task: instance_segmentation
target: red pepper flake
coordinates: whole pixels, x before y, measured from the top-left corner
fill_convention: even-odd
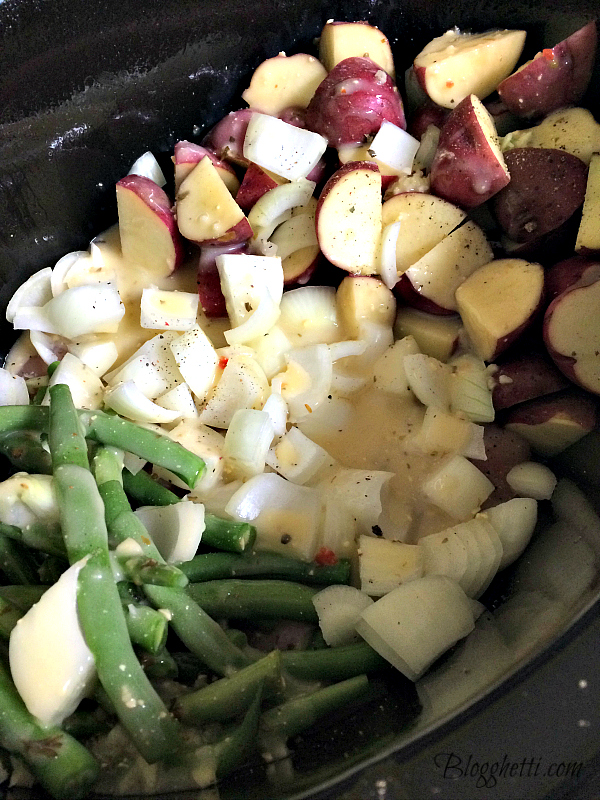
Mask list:
[[[446,83],[446,88],[450,89],[451,88],[454,86],[454,81],[450,80],[447,80]]]
[[[218,365],[221,370],[224,370],[228,362],[228,358],[224,356],[222,356],[219,361]]]
[[[553,61],[555,57],[554,53],[552,48],[547,48],[542,50],[542,55],[549,61]]]
[[[336,554],[330,549],[326,547],[321,547],[315,556],[314,560],[318,565],[323,566],[334,566],[338,561]]]

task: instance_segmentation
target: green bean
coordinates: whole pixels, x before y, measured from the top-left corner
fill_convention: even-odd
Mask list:
[[[112,481],[118,481],[122,486],[122,465],[123,455],[121,451],[114,447],[100,446],[96,448],[92,461],[92,468],[97,484],[100,485]]]
[[[0,453],[6,457],[17,470],[37,474],[51,474],[52,466],[49,452],[43,447],[38,434],[27,431],[10,431],[0,436]]]
[[[153,478],[146,471],[141,470],[134,475],[129,470],[125,468],[122,474],[123,485],[128,495],[139,505],[150,505],[163,506],[173,504],[180,502],[180,498],[173,492]]]
[[[221,627],[196,603],[183,591],[155,585],[144,585],[144,591],[154,606],[161,609],[165,609],[171,614],[171,625],[188,649],[213,671],[220,675],[225,676],[248,665],[250,660],[229,639]]]
[[[17,584],[13,585],[8,585],[0,586],[0,597],[24,612],[28,611],[33,605],[39,601],[44,593],[50,587],[47,585],[22,585]]]
[[[99,493],[103,501],[107,526],[111,545],[115,546],[127,539],[132,539],[140,545],[145,555],[159,562],[164,561],[140,519],[133,513],[126,495],[120,482],[116,480],[111,480],[98,486]]]
[[[166,642],[168,631],[168,623],[166,617],[161,613],[152,608],[139,604],[130,603],[125,608],[125,618],[129,635],[132,643],[155,655],[163,649]]]
[[[126,578],[136,585],[150,584],[183,589],[188,585],[188,579],[178,567],[143,556],[130,556],[128,557],[117,557],[118,563]]]
[[[173,710],[176,716],[187,724],[199,725],[212,721],[221,721],[235,718],[249,707],[259,686],[263,686],[264,694],[268,696],[284,689],[284,683],[281,673],[281,660],[279,651],[272,651],[271,653],[234,674],[212,683],[192,693],[180,697],[175,704]]]
[[[55,473],[58,466],[66,464],[76,465],[84,469],[89,468],[88,451],[83,429],[78,416],[74,411],[69,387],[65,384],[56,384],[49,389],[51,401],[49,415],[49,445],[53,470]]]
[[[319,585],[348,584],[350,575],[350,562],[342,559],[332,566],[326,565],[322,566],[270,552],[255,552],[247,555],[235,555],[231,553],[203,553],[195,556],[189,561],[178,565],[192,582],[197,582],[238,577],[261,577],[274,579],[291,580],[303,583]]]
[[[284,619],[311,622],[318,622],[318,617],[311,599],[319,589],[288,581],[270,580],[255,580],[249,581],[232,579],[189,584],[186,590],[190,597],[202,607],[211,616],[216,618],[253,619],[259,617],[274,619]]]
[[[151,653],[147,650],[139,654],[140,662],[145,672],[152,680],[175,679],[179,678],[179,669],[176,661],[170,653],[164,648],[156,653]]]
[[[30,548],[49,554],[58,556],[64,558],[66,553],[61,530],[59,525],[52,523],[33,523],[22,528],[0,522],[0,536],[5,536],[15,541],[20,542]]]
[[[0,717],[0,745],[10,752],[20,757],[46,790],[59,800],[73,800],[87,796],[99,773],[99,767],[92,755],[75,739],[56,727],[41,726],[37,720],[28,712],[15,687],[4,665],[0,661],[0,706],[2,710]]]
[[[204,462],[197,456],[166,436],[139,426],[132,422],[98,411],[79,410],[78,415],[83,427],[86,438],[131,452],[171,471],[184,481],[188,486],[193,487],[204,470]],[[49,411],[47,406],[0,406],[0,432],[26,430],[47,432],[49,425]]]
[[[1,534],[0,537],[0,568],[9,582],[17,584],[34,584],[39,583],[39,576],[37,572],[36,565],[32,558],[31,553],[18,542]]]
[[[336,681],[350,678],[363,673],[368,673],[389,666],[388,662],[383,658],[364,641],[353,644],[319,649],[286,651],[281,653],[283,668],[296,678],[307,680],[319,680]]]
[[[248,523],[222,519],[211,514],[205,514],[205,529],[202,535],[202,544],[213,548],[239,554],[251,549],[256,539],[256,528]]]
[[[264,712],[262,716],[260,725],[262,742],[268,746],[273,739],[288,738],[296,735],[313,724],[321,718],[367,693],[369,689],[369,682],[366,675],[360,675],[318,690],[309,694],[302,695]]]
[[[12,604],[0,597],[0,637],[8,640],[13,629],[16,625],[18,620],[23,616],[23,612]]]

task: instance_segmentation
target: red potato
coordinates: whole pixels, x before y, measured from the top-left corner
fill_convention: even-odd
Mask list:
[[[581,221],[579,228],[575,247],[576,251],[585,255],[600,255],[600,154],[596,153],[591,158]]]
[[[379,29],[365,22],[347,22],[329,21],[323,28],[319,41],[319,57],[325,68],[329,72],[340,62],[350,57],[365,56],[369,58],[387,72],[394,79],[395,73],[393,56],[388,39]]]
[[[358,339],[361,335],[361,326],[365,322],[385,327],[391,326],[394,320],[396,309],[395,297],[379,278],[371,276],[353,276],[345,277],[339,284],[336,295],[336,304],[339,320],[345,336],[352,339]]]
[[[430,175],[432,192],[464,208],[474,208],[485,202],[509,183],[510,176],[500,148],[492,117],[477,97],[473,94],[463,99],[450,114],[440,131],[438,147],[433,159]]]
[[[494,197],[493,204],[497,220],[510,239],[518,243],[532,243],[563,225],[583,203],[586,189],[587,168],[584,162],[575,156],[560,150],[524,147],[507,151],[504,156],[510,176],[510,183]]]
[[[583,278],[587,270],[591,268],[595,270],[594,275],[600,267],[600,263],[596,261],[592,261],[582,256],[573,256],[556,263],[546,270],[545,277],[545,290],[546,300],[550,303],[556,297],[564,292]]]
[[[397,89],[389,75],[369,58],[352,57],[338,63],[319,86],[307,109],[306,118],[307,127],[325,137],[333,148],[346,144],[359,144],[368,136],[376,133],[385,119],[400,127],[405,129],[405,119],[402,101]]]
[[[233,198],[210,159],[206,156],[187,176],[179,188],[176,199],[177,223],[181,234],[189,240],[198,243],[224,243],[231,244],[243,242],[249,239],[252,234],[252,229],[242,210]]]
[[[400,339],[411,335],[417,343],[420,352],[444,362],[448,361],[457,350],[459,346],[462,323],[458,315],[448,316],[438,316],[426,313],[414,308],[402,307],[397,310],[394,326],[394,338]]]
[[[354,274],[371,275],[377,272],[380,240],[382,231],[381,176],[377,167],[369,162],[352,162],[340,168],[325,184],[318,201],[316,213],[316,226],[318,242],[323,255],[334,265]]]
[[[251,108],[244,108],[230,113],[221,119],[205,136],[202,141],[202,145],[215,152],[220,159],[242,166],[247,166],[249,162],[243,155],[243,145],[247,128],[253,112]]]
[[[398,173],[390,167],[372,156],[369,150],[369,144],[363,145],[348,145],[338,148],[338,157],[341,165],[357,161],[366,161],[375,164],[378,168],[381,174],[382,190],[384,191],[398,178]]]
[[[303,53],[287,56],[282,53],[263,62],[255,70],[248,87],[241,96],[252,109],[270,115],[277,116],[286,109],[290,107],[306,108],[319,85],[327,75],[327,70],[319,60],[313,56]]]
[[[318,245],[312,245],[297,250],[283,259],[282,264],[285,286],[298,286],[305,285],[311,278],[318,266],[321,256],[321,251]]]
[[[306,108],[301,108],[293,106],[283,109],[277,116],[281,120],[296,127],[302,128],[306,128]]]
[[[478,269],[461,284],[456,291],[457,306],[467,333],[475,350],[484,361],[492,361],[512,344],[533,321],[541,306],[544,286],[544,273],[541,265],[519,259],[498,259]]]
[[[544,50],[499,84],[498,93],[508,109],[518,116],[529,118],[541,117],[564,106],[575,105],[583,96],[589,83],[594,65],[597,40],[596,22],[592,21],[552,48]]]
[[[197,271],[197,282],[200,305],[205,315],[210,318],[227,316],[225,299],[221,289],[220,276],[215,262],[218,255],[247,252],[247,245],[243,243],[230,245],[205,245],[201,247]]]
[[[589,267],[583,274],[580,280],[554,299],[547,308],[544,316],[543,335],[549,354],[559,368],[568,378],[589,391],[600,395],[600,263]]]
[[[148,274],[149,281],[156,281],[169,275],[180,265],[184,256],[184,246],[178,231],[170,199],[158,185],[148,178],[137,175],[128,175],[116,183],[116,189],[121,247],[124,258],[128,263]]]
[[[454,108],[466,97],[473,94],[482,99],[488,96],[511,71],[517,63],[525,41],[525,31],[517,30],[490,31],[482,34],[460,33],[456,28],[431,41],[416,57],[413,64],[415,76],[428,97],[435,103],[445,108]]]
[[[478,468],[494,485],[495,489],[483,505],[483,509],[511,499],[516,496],[514,491],[506,481],[506,475],[516,465],[530,460],[531,454],[531,448],[528,442],[516,433],[502,428],[494,424],[487,424],[484,429],[484,443],[487,460],[483,461],[479,460],[473,462]]]
[[[589,395],[573,392],[564,392],[557,395],[539,397],[512,409],[505,422],[505,428],[518,434],[529,442],[534,452],[543,457],[552,457],[563,451],[595,428],[598,423],[598,403]]]
[[[424,311],[440,314],[453,314],[457,312],[456,293],[459,286],[471,275],[493,259],[493,252],[483,231],[473,222],[469,220],[453,231],[406,270],[398,286],[399,293],[412,305]],[[411,289],[416,293],[416,298]]]
[[[175,180],[175,186],[176,192],[182,182],[196,165],[206,156],[210,158],[217,171],[231,193],[235,195],[241,185],[231,165],[218,158],[214,152],[202,146],[184,140],[176,143],[174,150]]]
[[[429,125],[434,125],[441,129],[448,116],[449,111],[438,106],[429,103],[422,106],[409,116],[407,130],[411,135],[420,140],[425,133]]]
[[[269,171],[262,168],[255,164],[251,163],[248,167],[245,173],[238,191],[235,196],[236,202],[244,212],[248,212],[260,197],[261,197],[268,191],[286,182],[287,180]]]
[[[561,390],[567,387],[569,383],[564,376],[544,354],[535,352],[517,354],[503,360],[494,374],[494,385],[492,397],[495,410],[499,411]]]

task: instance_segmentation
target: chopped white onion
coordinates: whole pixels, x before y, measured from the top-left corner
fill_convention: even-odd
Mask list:
[[[189,561],[196,553],[205,528],[205,510],[203,504],[185,501],[166,506],[144,506],[139,508],[134,512],[146,528],[152,540],[163,557],[169,563]]]
[[[382,232],[380,245],[379,266],[379,273],[383,282],[389,289],[393,289],[398,281],[398,272],[396,264],[396,251],[398,238],[402,224],[402,221],[396,221],[385,226]]]
[[[339,436],[347,430],[353,418],[353,406],[347,399],[334,395],[328,395],[322,403],[310,414],[299,421],[298,426],[308,437],[318,442],[326,442]]]
[[[18,288],[12,296],[8,303],[6,310],[6,318],[8,322],[14,323],[16,312],[22,308],[39,308],[45,305],[52,297],[51,280],[52,270],[48,267],[33,274],[22,284]]]
[[[284,281],[281,259],[265,256],[238,254],[224,254],[217,256],[216,261],[223,293],[226,303],[228,315],[233,326],[240,325],[251,314],[265,294],[269,295],[278,306],[282,298]]]
[[[280,326],[295,346],[302,345],[330,344],[337,341],[340,335],[336,302],[336,293],[334,287],[316,286],[304,286],[285,293],[280,304],[281,311]]]
[[[335,342],[329,345],[330,354],[333,362],[352,356],[358,356],[363,354],[366,350],[367,344],[364,340],[343,340],[345,341]]]
[[[406,375],[404,365],[405,356],[419,353],[419,348],[415,340],[411,335],[398,340],[381,354],[374,364],[373,369],[373,378],[376,388],[385,391],[404,397],[410,396],[411,392]]]
[[[269,379],[285,368],[286,362],[286,354],[293,348],[289,338],[278,325],[274,325],[267,333],[251,342],[250,345],[254,349],[256,359]]]
[[[169,410],[161,407],[147,398],[133,381],[126,381],[107,389],[104,396],[104,402],[107,407],[111,408],[122,416],[137,422],[158,423],[171,423],[180,417],[179,412]]]
[[[67,349],[66,343],[59,337],[39,331],[30,330],[30,337],[31,343],[42,360],[48,365],[62,358]]]
[[[46,311],[46,307],[26,307],[22,306],[17,309],[12,322],[13,326],[16,330],[28,330],[39,331],[51,334],[58,334],[59,332],[53,320],[52,321]]]
[[[413,162],[420,145],[419,141],[402,129],[385,119],[370,145],[369,149],[377,160],[388,166],[398,174],[410,174],[413,169]]]
[[[332,551],[339,558],[355,559],[357,554],[356,535],[356,520],[346,505],[331,495],[327,490],[321,491],[322,503],[321,529],[320,534],[322,546]]]
[[[450,396],[451,410],[466,416],[473,422],[479,423],[490,422],[494,420],[495,413],[492,398],[492,392],[488,382],[488,376],[485,363],[479,357],[469,354],[465,354],[449,362],[453,372],[450,379]]]
[[[74,251],[65,255],[57,261],[51,272],[51,286],[52,296],[57,296],[68,288],[66,278],[71,268],[79,259],[89,257],[88,251]]]
[[[186,383],[182,383],[155,399],[156,404],[166,409],[177,412],[182,419],[193,419],[198,418],[199,413],[194,401],[190,388]]]
[[[92,240],[89,250],[79,254],[78,258],[73,261],[64,275],[64,290],[84,285],[91,285],[110,282],[114,283],[117,279],[116,270],[112,262],[105,262],[101,248]]]
[[[119,355],[117,345],[112,339],[103,337],[95,337],[90,341],[76,341],[69,344],[69,352],[76,356],[97,375],[101,377],[107,372],[117,359]]]
[[[215,383],[219,358],[210,340],[200,326],[196,325],[170,343],[170,348],[180,373],[196,397],[200,400],[204,400]]]
[[[329,646],[343,645],[358,641],[360,637],[356,632],[355,627],[361,613],[374,602],[367,594],[351,586],[339,585],[332,585],[316,593],[312,598],[319,620],[319,625],[325,641]]]
[[[132,380],[148,398],[155,398],[182,382],[182,377],[170,347],[171,343],[178,339],[178,333],[167,331],[155,336],[148,340],[123,364],[105,376],[105,380],[111,385]]]
[[[286,431],[288,412],[287,404],[279,393],[272,391],[265,403],[262,410],[268,414],[272,422],[275,437],[280,437],[284,435]]]
[[[289,219],[285,221],[276,228],[271,236],[271,241],[277,248],[277,255],[283,260],[296,251],[306,247],[313,246],[318,244],[315,225],[315,220],[314,215],[306,214],[294,215]]]
[[[241,408],[261,408],[269,391],[268,381],[262,369],[254,357],[248,354],[240,353],[229,358],[221,376],[210,394],[200,415],[201,423],[219,428],[227,428],[235,412]]]
[[[427,355],[418,353],[413,355],[405,355],[403,363],[407,381],[410,388],[418,399],[426,406],[432,406],[443,409],[448,409],[450,404],[450,382],[451,370],[449,366]]]
[[[194,293],[162,290],[155,287],[143,288],[140,306],[141,312],[140,323],[142,328],[155,329],[162,329],[167,328],[174,331],[187,331],[195,326],[198,312],[199,296],[197,292]]]
[[[267,456],[267,464],[289,481],[303,485],[315,480],[322,471],[332,466],[335,462],[325,449],[316,444],[297,428],[293,426],[289,430],[272,449]]]
[[[280,309],[269,293],[264,293],[260,299],[258,305],[250,315],[239,325],[231,329],[224,332],[225,339],[229,345],[249,343],[256,339],[265,335],[273,328],[280,316]]]
[[[285,222],[284,215],[290,218],[292,209],[305,206],[312,196],[315,188],[314,182],[302,178],[275,187],[264,193],[253,205],[248,215],[248,220],[255,235],[262,235],[269,239],[275,228]],[[278,250],[278,256],[282,257]]]
[[[223,475],[224,461],[223,457],[224,435],[203,424],[197,419],[183,419],[178,425],[166,432],[169,437],[200,457],[205,462],[205,469],[193,488],[195,497],[212,491],[220,485]],[[184,482],[172,473],[166,470],[155,466],[153,471],[156,475],[169,481],[180,488],[187,490],[190,489]]]
[[[0,368],[0,405],[4,406],[9,405],[28,405],[30,401],[27,385],[24,378],[20,376],[14,376],[4,368]]]
[[[274,390],[279,391],[288,405],[291,422],[297,422],[313,412],[325,399],[330,391],[332,378],[332,365],[330,352],[328,346],[323,344],[294,349],[289,352],[287,357],[288,361],[287,370],[271,380]]]
[[[506,480],[510,487],[520,496],[532,498],[538,500],[546,500],[550,499],[557,483],[556,475],[545,465],[535,462],[523,462],[513,467],[506,476]]]
[[[335,367],[332,373],[331,391],[341,397],[348,397],[365,388],[369,379],[365,376],[354,376],[346,374],[339,368]]]
[[[515,498],[492,507],[479,514],[488,520],[497,532],[503,547],[503,554],[498,569],[503,569],[517,559],[527,546],[534,532],[537,520],[537,501],[532,498]]]
[[[249,122],[243,145],[243,154],[245,158],[278,175],[287,178],[291,181],[306,177],[317,164],[327,148],[327,139],[311,131],[297,127],[271,116],[254,112]]]
[[[233,416],[226,434],[223,452],[228,472],[234,477],[245,479],[264,472],[265,462],[274,434],[273,424],[268,413],[253,409],[239,409]]]
[[[340,467],[322,480],[319,485],[323,491],[328,491],[348,508],[356,519],[359,534],[371,534],[373,527],[377,525],[382,510],[381,495],[382,489],[393,477],[395,473],[385,471],[353,469]]]
[[[49,301],[43,308],[56,333],[68,339],[74,339],[85,334],[100,333],[115,333],[125,313],[125,307],[121,301],[116,285],[109,283],[77,286],[66,290]]]
[[[489,480],[480,470],[463,456],[457,455],[448,460],[432,473],[422,485],[422,490],[426,497],[438,507],[445,511],[456,520],[464,520],[473,516],[494,489],[494,485]]]
[[[424,573],[424,550],[418,545],[407,544],[369,535],[361,535],[359,541],[359,570],[361,590],[371,596],[382,596],[402,584],[422,577]]]
[[[128,174],[133,174],[148,178],[154,182],[161,188],[166,184],[166,179],[154,155],[150,151],[146,151],[134,162],[130,169]]]
[[[103,401],[104,387],[99,377],[76,356],[70,353],[66,353],[49,380],[48,386],[51,387],[57,384],[65,384],[69,386],[75,408],[99,409]],[[42,405],[49,405],[50,399],[48,391],[43,398]]]

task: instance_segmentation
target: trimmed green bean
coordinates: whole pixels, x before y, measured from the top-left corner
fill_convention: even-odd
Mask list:
[[[162,506],[174,504],[180,502],[180,498],[173,492],[153,478],[145,470],[141,470],[134,475],[129,470],[125,468],[122,474],[123,485],[128,495],[139,505],[149,505]]]
[[[21,617],[22,617],[24,612],[2,598],[0,598],[0,637],[8,640],[12,631]]]
[[[303,583],[319,585],[348,584],[350,575],[350,562],[344,559],[332,566],[326,565],[322,566],[270,552],[255,552],[247,555],[236,555],[232,553],[205,553],[194,556],[191,560],[178,565],[192,582],[198,582],[228,578],[251,577],[260,577],[284,580],[291,580]]]
[[[0,745],[10,752],[20,757],[46,790],[59,800],[74,800],[87,796],[99,773],[98,764],[86,748],[75,739],[57,727],[44,727],[28,712],[15,687],[5,666],[0,662],[0,706],[2,710],[0,717]]]
[[[36,565],[31,556],[31,553],[18,542],[1,534],[0,537],[0,568],[9,582],[17,584],[34,584],[39,583],[39,577],[37,572]]]
[[[252,524],[223,519],[210,514],[205,514],[205,529],[202,535],[202,544],[218,549],[238,554],[251,549],[256,539],[256,529]]]
[[[112,480],[98,486],[99,493],[103,501],[105,517],[111,544],[115,546],[129,538],[135,540],[142,548],[146,556],[160,562],[165,562],[140,519],[133,513],[126,495],[120,482],[116,480]]]
[[[15,541],[20,542],[30,548],[49,554],[58,556],[64,558],[66,554],[64,542],[59,524],[52,524],[36,523],[29,525],[22,529],[17,527],[0,522],[0,536],[5,536]]]
[[[63,464],[76,465],[85,469],[89,468],[88,450],[83,428],[78,416],[73,410],[73,405],[69,387],[65,384],[57,384],[49,388],[50,396],[49,427],[49,444],[53,471]]]
[[[0,435],[0,454],[4,455],[17,470],[35,474],[51,474],[52,468],[50,453],[42,446],[39,435],[28,431],[10,431]]]
[[[161,613],[152,608],[143,605],[130,603],[125,608],[125,618],[128,632],[132,643],[155,655],[163,649],[167,639],[168,629],[168,623],[166,617]]]
[[[184,695],[177,700],[173,708],[174,714],[186,724],[201,725],[208,722],[233,719],[248,708],[252,701],[258,688],[262,686],[266,697],[284,689],[281,671],[281,660],[279,651],[273,651],[267,655],[234,674],[212,683],[190,694]]]
[[[318,622],[318,617],[311,599],[319,589],[288,581],[270,580],[254,580],[250,581],[231,579],[189,584],[186,590],[189,596],[203,608],[210,616],[218,619],[222,618],[245,619],[251,620],[258,617],[273,619],[284,619],[311,622]]]
[[[282,663],[285,670],[298,679],[337,681],[347,679],[363,673],[368,673],[389,666],[388,662],[364,641],[354,644],[332,647],[326,647],[321,649],[285,651],[281,653]]]
[[[221,627],[196,603],[183,591],[155,585],[144,585],[144,592],[156,608],[165,609],[170,613],[172,626],[180,638],[188,648],[194,654],[213,671],[222,676],[226,676],[250,663],[246,655],[231,642]]]
[[[188,578],[179,568],[172,564],[167,564],[145,556],[117,557],[118,563],[126,578],[136,585],[152,584],[156,585],[184,589],[188,583]]]

